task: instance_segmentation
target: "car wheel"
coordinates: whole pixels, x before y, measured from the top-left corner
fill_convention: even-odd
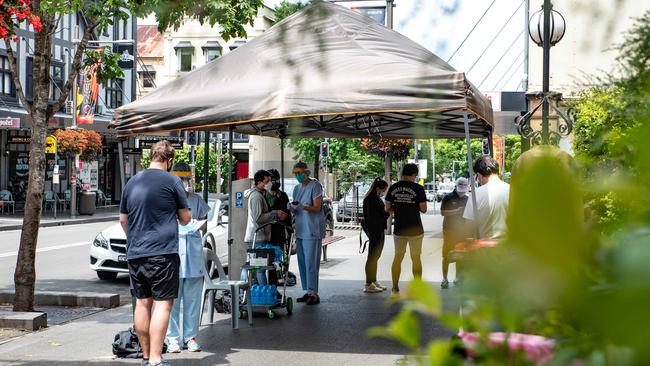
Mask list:
[[[329,215],[326,219],[326,236],[333,236],[334,234],[334,225],[333,218],[330,216]]]
[[[97,275],[100,280],[115,280],[117,277],[118,273],[116,272],[100,271],[96,271]]]

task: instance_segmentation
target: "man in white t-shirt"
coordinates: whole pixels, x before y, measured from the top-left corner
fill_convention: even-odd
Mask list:
[[[506,219],[508,208],[510,186],[499,178],[499,165],[491,156],[483,156],[478,158],[473,167],[475,174],[480,185],[476,190],[477,219],[475,219],[473,207],[473,200],[471,195],[464,210],[463,218],[474,221],[478,228],[480,238],[489,238],[493,239],[505,237],[506,233]]]

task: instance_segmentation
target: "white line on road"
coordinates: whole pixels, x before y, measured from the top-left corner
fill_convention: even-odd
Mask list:
[[[51,251],[55,250],[68,248],[73,247],[86,245],[90,245],[90,242],[86,241],[87,242],[81,242],[61,245],[42,248],[36,250],[37,253]],[[14,252],[0,253],[0,258],[10,257],[15,256],[17,256],[18,252],[16,251]]]

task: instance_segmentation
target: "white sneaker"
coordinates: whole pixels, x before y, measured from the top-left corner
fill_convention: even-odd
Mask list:
[[[382,289],[378,287],[373,283],[369,284],[366,284],[364,290],[365,293],[378,293],[383,291]]]
[[[375,280],[374,285],[379,288],[383,291],[386,291],[387,289],[388,288],[380,283],[381,282],[376,281]]]

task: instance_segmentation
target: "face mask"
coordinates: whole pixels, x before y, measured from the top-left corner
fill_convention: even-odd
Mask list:
[[[305,181],[306,177],[304,173],[303,175],[302,173],[300,174],[295,174],[296,180],[297,178],[298,183],[302,183],[301,184]]]
[[[183,181],[183,186],[185,191],[187,192],[191,192],[191,187],[188,181]]]
[[[386,193],[387,192],[382,192],[384,191],[380,192],[379,191],[378,196],[381,198],[385,197]]]

